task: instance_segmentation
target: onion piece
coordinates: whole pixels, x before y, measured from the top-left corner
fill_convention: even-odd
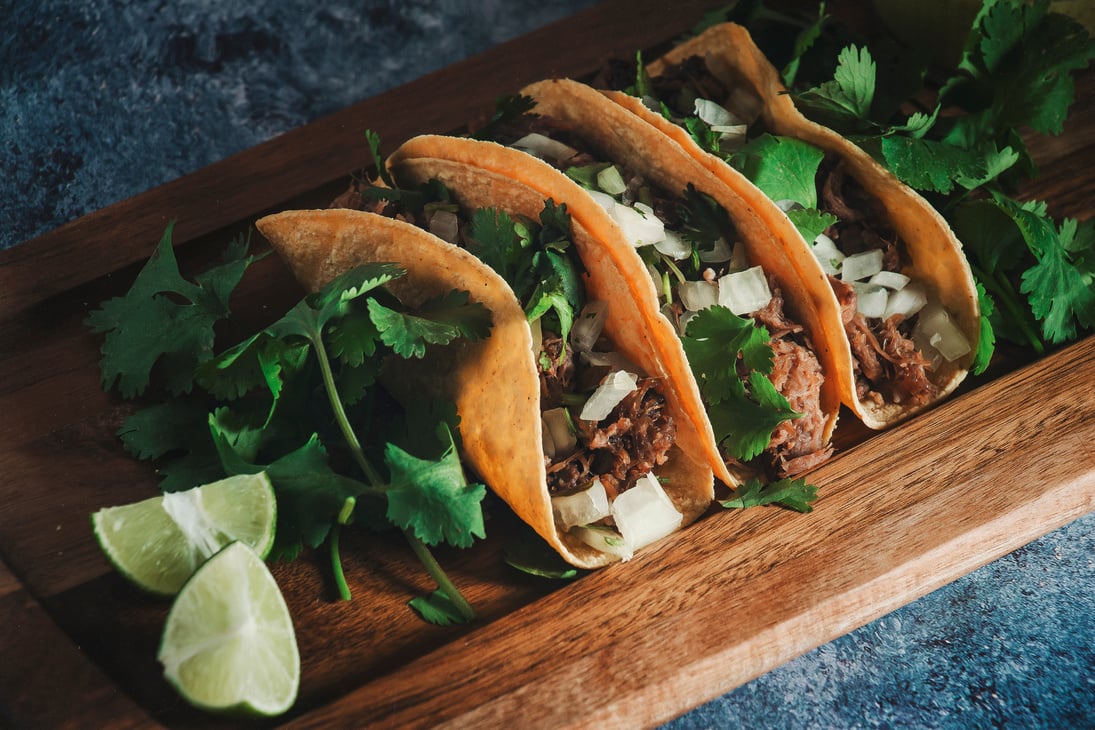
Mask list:
[[[536,318],[538,319],[529,322],[532,338],[532,350],[538,361],[542,348],[542,331],[541,318]]]
[[[680,528],[684,518],[663,490],[657,478],[650,472],[639,479],[635,486],[623,492],[612,502],[611,509],[612,516],[621,534],[630,548],[636,550],[665,537]]]
[[[972,348],[968,339],[958,326],[952,321],[950,316],[940,304],[934,302],[922,308],[914,330],[914,338],[919,342],[926,341],[948,361],[954,361],[969,353]]]
[[[453,244],[457,243],[459,231],[459,223],[456,213],[448,210],[438,209],[433,212],[429,219],[428,226],[429,232],[448,243]]]
[[[712,249],[708,250],[700,249],[698,253],[700,260],[705,263],[720,263],[729,260],[732,255],[731,245],[723,238],[721,237],[715,241]]]
[[[563,143],[538,133],[530,133],[511,144],[512,147],[520,149],[540,158],[549,160],[562,161],[569,159],[578,153],[577,150]]]
[[[598,187],[604,192],[613,196],[618,196],[623,194],[627,190],[627,185],[618,169],[614,165],[610,165],[597,173],[596,179]]]
[[[677,287],[677,293],[681,303],[687,311],[696,312],[718,304],[719,300],[719,285],[701,280],[699,281],[688,281],[680,283]]]
[[[580,352],[592,350],[603,330],[608,312],[608,302],[601,300],[587,302],[574,322],[570,334],[570,341],[575,350]]]
[[[873,285],[882,286],[895,291],[900,290],[906,286],[911,279],[907,276],[898,272],[884,271],[880,271],[871,277],[868,283]]]
[[[697,98],[694,102],[694,113],[704,122],[710,127],[742,125],[742,121],[728,110],[719,104],[711,100],[702,98]]]
[[[563,406],[543,411],[541,415],[544,432],[550,434],[554,448],[553,459],[562,459],[572,454],[577,445],[577,438],[567,410]]]
[[[742,316],[762,308],[768,304],[771,299],[771,293],[762,267],[755,266],[740,272],[733,272],[722,277],[718,280],[719,304],[727,307],[735,314]]]
[[[583,526],[572,528],[569,532],[586,544],[601,552],[615,556],[624,561],[630,560],[633,556],[633,550],[621,534],[610,528],[597,526]]]
[[[880,248],[850,255],[844,258],[840,277],[845,281],[857,281],[867,279],[881,271],[883,264],[883,253]]]
[[[655,249],[661,253],[675,260],[682,260],[688,258],[692,252],[692,245],[673,232],[668,230],[664,230],[664,238],[660,241],[654,243]]]
[[[610,195],[598,190],[587,190],[586,192],[602,207],[610,214],[611,214],[616,204],[616,200]]]
[[[829,237],[824,234],[819,234],[814,240],[812,247],[812,251],[826,273],[833,276],[839,275],[844,261],[846,257]]]
[[[898,313],[907,319],[921,310],[927,304],[927,296],[925,287],[920,282],[912,282],[900,290],[893,293],[889,299],[883,317],[887,319]]]
[[[781,199],[775,201],[775,205],[781,209],[784,213],[797,209],[801,209],[805,207],[796,201],[789,199]]]
[[[889,293],[884,287],[862,282],[854,282],[853,287],[857,297],[857,312],[868,318],[882,318],[885,313],[889,297]]]
[[[589,525],[610,515],[610,505],[605,488],[599,479],[595,479],[590,487],[582,491],[569,495],[552,497],[551,501],[556,521],[566,529],[576,526]]]
[[[606,367],[614,371],[631,371],[638,370],[634,363],[623,354],[618,351],[599,352],[593,351],[583,351],[579,353],[579,357],[587,364],[595,366]]]
[[[613,372],[606,376],[584,405],[579,418],[586,421],[600,421],[607,417],[616,406],[631,392],[637,389],[637,375],[621,370]]]
[[[639,208],[642,204],[638,204],[633,208],[620,203],[616,203],[611,213],[627,239],[636,247],[653,244],[665,238],[664,225],[661,220],[656,217],[651,210],[649,214]]]

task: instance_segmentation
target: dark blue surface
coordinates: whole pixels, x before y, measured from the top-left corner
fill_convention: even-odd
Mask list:
[[[146,2],[0,0],[0,170],[0,248],[12,246],[96,209],[141,192],[328,113],[592,4],[591,0],[466,2],[423,0],[312,3],[305,0]],[[1090,515],[918,601],[818,649],[669,724],[676,730],[706,727],[1095,727],[1095,515]],[[1031,485],[1003,484],[1001,489],[1025,489]]]

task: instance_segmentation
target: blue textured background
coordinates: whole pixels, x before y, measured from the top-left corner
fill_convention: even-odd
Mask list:
[[[326,114],[592,4],[591,0],[483,1],[421,0],[312,3],[304,0],[141,2],[0,0],[0,248],[10,247],[86,213],[141,192]],[[814,651],[669,724],[674,729],[710,727],[1095,727],[1095,515],[1090,515],[918,601]]]

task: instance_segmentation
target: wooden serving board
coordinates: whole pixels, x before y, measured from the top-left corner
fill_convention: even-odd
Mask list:
[[[684,712],[999,557],[1095,508],[1095,337],[1032,361],[1003,356],[990,376],[971,381],[956,398],[890,432],[871,435],[845,414],[838,430],[839,454],[809,476],[822,490],[812,515],[765,509],[713,513],[636,559],[566,583],[532,579],[503,565],[502,537],[515,529],[503,512],[487,526],[491,538],[469,551],[440,551],[439,558],[482,615],[472,626],[441,628],[422,624],[404,603],[432,588],[404,546],[351,532],[343,537],[343,554],[354,601],[337,602],[318,558],[273,566],[294,615],[303,663],[302,693],[294,710],[271,725],[298,728],[352,725],[486,727],[494,726],[653,725]],[[113,434],[126,407],[99,388],[98,342],[82,325],[87,313],[102,300],[125,291],[170,219],[178,219],[175,239],[183,267],[200,265],[229,238],[268,210],[321,205],[342,188],[351,172],[368,164],[362,130],[375,129],[391,146],[418,132],[455,130],[503,94],[540,77],[587,74],[607,56],[652,47],[688,29],[712,3],[613,1],[339,113],[135,198],[99,211],[0,255],[0,658],[0,722],[19,727],[229,727],[186,707],[165,684],[154,656],[168,604],[139,594],[112,571],[93,541],[87,516],[96,509],[155,494],[156,476],[126,455]],[[1050,201],[1052,214],[1085,217],[1095,189],[1095,80],[1087,74],[1065,136],[1031,142],[1044,174],[1028,194]],[[244,329],[268,323],[301,294],[280,261],[269,257],[246,280],[234,304]]]

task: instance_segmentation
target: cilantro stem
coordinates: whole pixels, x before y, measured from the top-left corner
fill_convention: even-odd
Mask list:
[[[404,534],[414,552],[438,586],[453,603],[465,621],[473,621],[476,617],[475,611],[456,586],[451,581],[434,557],[427,546],[409,531],[405,529]]]
[[[345,501],[337,519],[330,532],[329,543],[332,571],[337,589],[342,600],[347,601],[351,600],[351,594],[341,562],[340,553],[340,538],[342,526],[348,524],[356,505],[356,498],[348,497]]]
[[[339,523],[332,526],[328,539],[330,551],[332,573],[341,600],[347,601],[351,600],[351,593],[344,572],[341,562],[339,544],[342,524]]]
[[[1044,354],[1045,348],[1040,336],[1031,324],[1028,314],[1022,306],[1014,289],[1004,276],[1000,274],[993,276],[971,264],[972,272],[989,293],[993,295],[998,305],[1007,310],[1009,318],[1020,330],[1030,346],[1039,355]]]
[[[329,359],[321,336],[317,336],[313,340],[314,347],[320,366],[326,392],[337,422],[355,460],[373,487],[378,487],[384,484],[383,478],[367,459],[347,416],[335,382]]]

